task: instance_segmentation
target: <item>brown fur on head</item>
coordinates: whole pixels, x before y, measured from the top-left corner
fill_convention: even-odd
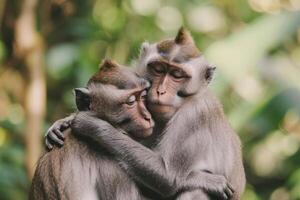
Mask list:
[[[195,45],[194,41],[190,33],[186,29],[182,28],[178,31],[176,38],[175,36],[175,39],[170,39],[164,40],[158,43],[157,44],[157,49],[159,53],[164,59],[177,63],[181,63],[200,56],[201,55],[199,50],[198,49]]]
[[[149,82],[142,78],[138,77],[135,73],[131,72],[128,68],[122,67],[113,61],[109,60],[102,61],[102,63],[98,72],[93,75],[89,80],[86,88],[75,88],[76,104],[79,110],[89,110],[95,112],[98,117],[109,122],[118,128],[122,129],[134,137],[145,137],[151,134],[154,123],[148,110],[146,109],[144,100],[146,97],[146,90],[150,86]]]
[[[92,76],[89,81],[87,85],[89,85],[93,83],[97,83],[109,85],[113,85],[120,89],[123,89],[137,87],[139,83],[144,82],[141,78],[140,82],[137,80],[136,75],[128,69],[124,68],[114,61],[109,59],[105,59],[99,66],[99,71]],[[127,79],[123,78],[127,76]]]
[[[191,34],[183,28],[181,28],[174,39],[167,39],[153,44],[143,43],[141,53],[137,68],[138,73],[152,82],[152,86],[149,91],[148,97],[149,101],[149,109],[155,116],[165,116],[166,120],[170,118],[184,102],[186,97],[192,96],[198,93],[207,86],[211,79],[214,69],[207,62],[196,46]]]

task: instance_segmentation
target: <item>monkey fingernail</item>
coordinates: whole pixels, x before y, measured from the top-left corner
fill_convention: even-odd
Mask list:
[[[57,133],[53,132],[49,134],[49,138],[51,142],[57,145],[61,145],[62,146],[64,142],[62,141],[64,140],[59,139],[56,134]]]
[[[226,194],[224,194],[222,195],[223,199],[227,200],[228,198]]]
[[[231,190],[227,189],[226,188],[225,194],[226,192],[226,195],[230,198],[233,194]]]
[[[65,123],[64,122],[60,128],[61,131],[65,130],[70,127],[70,123],[66,122]]]
[[[53,147],[46,138],[45,142],[46,144],[46,149],[49,151],[53,149]]]

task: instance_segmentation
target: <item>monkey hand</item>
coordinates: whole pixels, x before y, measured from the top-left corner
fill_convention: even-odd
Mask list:
[[[217,197],[217,199],[221,198],[222,199],[227,200],[231,199],[234,192],[233,188],[232,187],[224,176],[220,175],[214,175],[212,179],[208,182],[206,187],[204,189],[210,194]]]
[[[56,145],[60,147],[63,146],[65,137],[64,132],[65,130],[69,128],[74,117],[74,115],[71,115],[67,117],[56,121],[47,131],[45,135],[45,143],[46,147],[48,150],[52,150],[53,149],[53,145]]]

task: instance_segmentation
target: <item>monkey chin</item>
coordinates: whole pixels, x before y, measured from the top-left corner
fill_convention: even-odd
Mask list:
[[[140,140],[148,137],[152,135],[153,131],[153,125],[152,127],[140,129],[139,130],[135,130],[134,133],[130,133],[128,134],[136,140]]]
[[[153,132],[153,127],[151,127],[149,128],[144,130],[142,136],[143,138],[151,136]]]

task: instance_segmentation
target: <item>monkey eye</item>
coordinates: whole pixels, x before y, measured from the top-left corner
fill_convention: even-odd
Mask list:
[[[140,98],[143,100],[145,100],[147,96],[147,90],[143,90],[141,93]]]
[[[126,104],[131,106],[134,105],[135,101],[136,103],[136,99],[135,95],[132,95],[127,99]]]
[[[185,75],[183,71],[181,70],[174,70],[171,72],[171,76],[175,78],[176,79],[181,79],[185,77]]]
[[[153,62],[155,63],[150,63],[149,66],[153,72],[159,75],[165,73],[165,69],[164,65],[161,64],[161,63]]]

